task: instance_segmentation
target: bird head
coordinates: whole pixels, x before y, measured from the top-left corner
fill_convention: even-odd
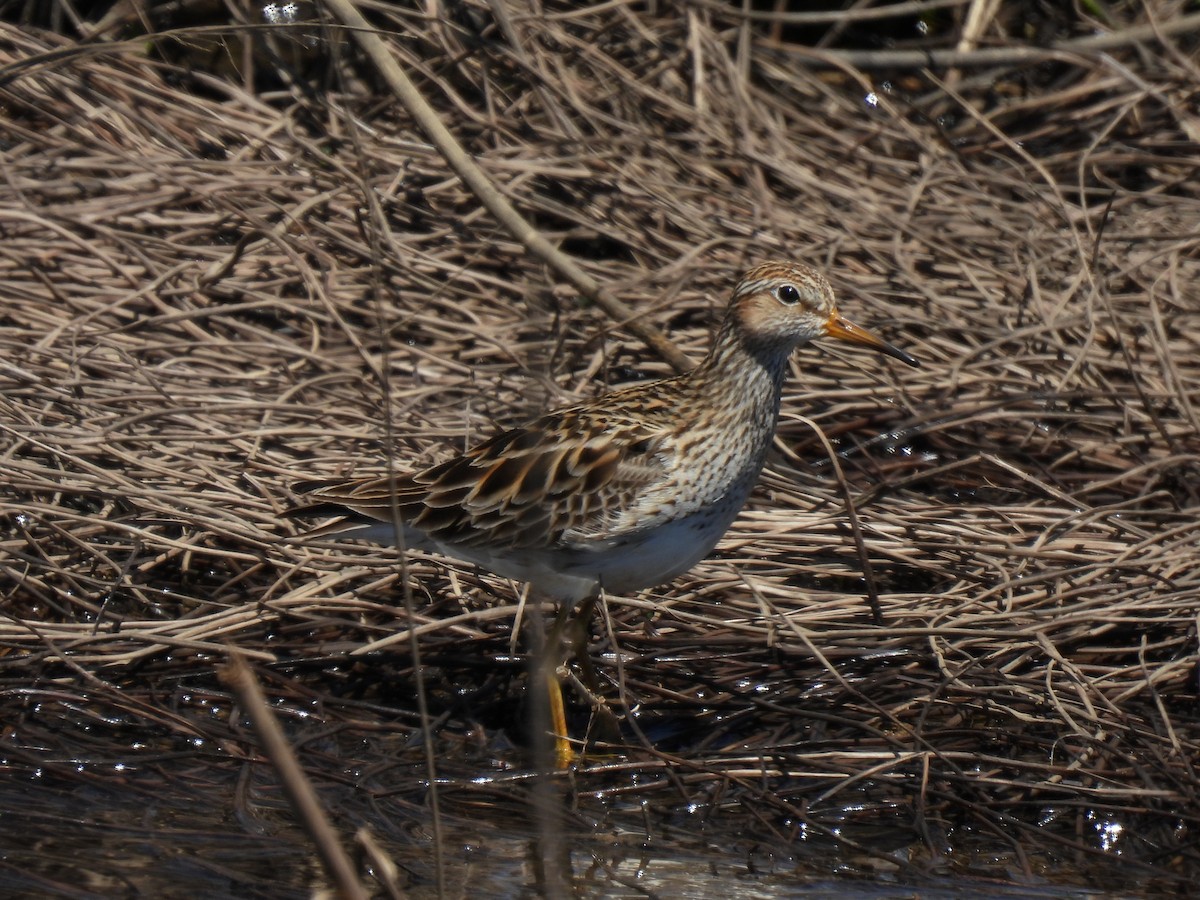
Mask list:
[[[753,268],[745,274],[735,289],[731,303],[731,315],[738,328],[748,341],[759,346],[791,348],[820,337],[829,337],[871,348],[914,366],[920,365],[913,357],[846,319],[837,310],[833,290],[827,279],[815,270],[797,263],[772,262]]]

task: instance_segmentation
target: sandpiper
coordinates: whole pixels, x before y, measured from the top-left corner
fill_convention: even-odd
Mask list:
[[[771,261],[748,271],[736,285],[723,322],[705,359],[688,374],[610,392],[590,402],[553,411],[413,475],[302,482],[294,487],[312,501],[289,515],[339,517],[310,535],[339,534],[439,553],[530,584],[532,590],[569,606],[600,593],[623,595],[668,582],[708,555],[737,515],[758,478],[775,431],[789,355],[798,346],[823,335],[871,348],[915,367],[917,360],[839,315],[828,279],[807,265]]]

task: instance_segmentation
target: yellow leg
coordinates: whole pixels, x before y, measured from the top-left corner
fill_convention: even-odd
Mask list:
[[[576,758],[569,739],[561,684],[558,672],[562,656],[562,623],[564,618],[561,612],[548,631],[538,615],[531,617],[528,635],[530,642],[530,707],[535,759],[538,767],[566,769]]]
[[[554,756],[555,768],[564,769],[569,767],[576,757],[568,736],[561,685],[556,672],[548,676],[546,680],[548,695],[551,728],[553,733],[555,750]]]
[[[577,758],[568,740],[562,694],[563,681],[569,678],[578,692],[594,708],[589,733],[610,744],[617,744],[621,742],[620,727],[615,713],[602,699],[599,680],[587,654],[589,627],[599,596],[585,599],[575,610],[566,605],[560,611],[549,633],[546,643],[546,660],[555,664],[547,677],[551,716],[556,738],[556,758],[562,768]],[[576,678],[567,667],[573,659],[578,665],[583,680]]]

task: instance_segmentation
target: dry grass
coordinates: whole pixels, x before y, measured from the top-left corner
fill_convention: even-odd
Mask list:
[[[1012,873],[1114,858],[1155,885],[1195,876],[1198,797],[1197,624],[1200,619],[1200,304],[1197,73],[1189,35],[1049,60],[1032,76],[995,69],[904,75],[889,93],[833,59],[764,40],[720,5],[703,3],[653,19],[628,7],[510,22],[523,43],[396,11],[394,48],[457,137],[525,216],[697,359],[734,276],[764,257],[800,257],[829,269],[847,313],[920,357],[920,371],[822,346],[797,353],[776,449],[761,487],[715,556],[675,583],[635,598],[610,598],[593,649],[611,693],[638,711],[629,757],[585,767],[573,781],[585,821],[648,803],[678,828],[692,808],[755,841],[791,849],[829,838],[851,862],[882,853],[889,865]],[[15,759],[46,762],[34,748],[78,749],[62,723],[88,722],[92,753],[145,733],[154,753],[202,739],[213,767],[237,766],[249,736],[212,671],[232,644],[246,652],[301,736],[308,716],[340,736],[387,735],[388,763],[362,748],[362,790],[420,793],[407,630],[419,626],[451,815],[511,800],[510,782],[469,783],[505,753],[495,734],[517,719],[523,669],[509,657],[517,597],[511,584],[432,558],[410,560],[418,622],[406,620],[395,553],[353,544],[283,543],[292,479],[381,468],[388,441],[408,467],[562,402],[669,370],[493,223],[344,40],[280,41],[224,77],[168,41],[169,62],[143,55],[144,42],[87,48],[6,27],[0,36],[0,104],[8,127],[0,181],[0,513],[3,517],[0,691]],[[345,749],[304,760],[316,779],[352,768]],[[1177,4],[1148,3],[1129,24],[1164,22]],[[873,834],[880,825],[906,850],[903,864]],[[283,57],[307,69],[287,87]],[[872,623],[868,594],[875,593],[885,626]]]

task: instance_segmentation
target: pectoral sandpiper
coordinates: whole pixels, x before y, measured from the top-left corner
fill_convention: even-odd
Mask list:
[[[823,335],[875,349],[915,367],[917,360],[839,315],[828,279],[805,265],[773,261],[749,270],[734,289],[725,319],[706,358],[689,374],[614,391],[592,401],[549,413],[423,471],[406,476],[303,482],[294,487],[314,501],[289,514],[340,517],[310,534],[337,534],[396,544],[393,514],[397,511],[404,548],[440,553],[529,584],[533,590],[568,606],[603,592],[622,595],[670,581],[707,556],[738,514],[758,477],[775,430],[789,354],[798,346]]]

